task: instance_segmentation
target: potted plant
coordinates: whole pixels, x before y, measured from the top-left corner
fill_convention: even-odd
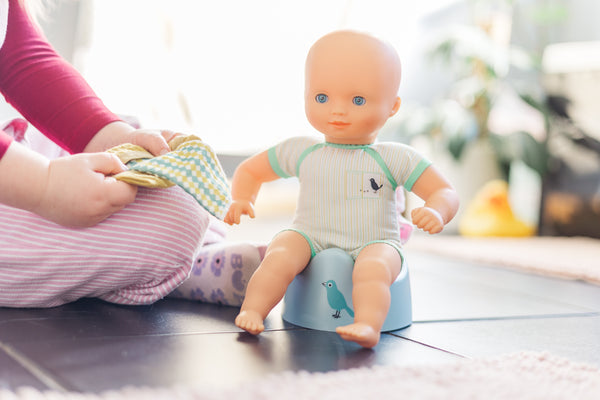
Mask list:
[[[508,180],[511,167],[518,161],[533,170],[541,178],[547,173],[549,158],[546,140],[549,130],[550,114],[547,108],[545,95],[537,83],[540,69],[539,57],[509,42],[512,20],[512,2],[508,0],[500,10],[491,6],[486,13],[478,15],[473,24],[454,27],[432,43],[426,54],[430,62],[439,64],[447,71],[451,71],[453,80],[441,98],[428,105],[405,104],[394,124],[387,132],[391,139],[413,144],[426,141],[429,155],[442,168],[458,169],[449,172],[462,196],[463,203],[468,202],[482,185],[490,180],[499,178]],[[513,126],[499,126],[498,121],[510,121],[521,115],[531,115],[537,122],[537,128],[530,129],[531,125]],[[530,78],[525,80],[508,79],[509,73],[516,71]],[[506,104],[518,105],[518,111],[511,113]],[[531,75],[536,78],[536,84],[531,85]]]
[[[407,104],[397,120],[392,134],[397,140],[411,142],[417,137],[424,136],[430,139],[436,149],[444,149],[456,161],[460,163],[470,145],[490,148],[502,175],[506,177],[513,160],[521,160],[541,176],[546,172],[548,156],[544,139],[537,138],[530,132],[520,129],[509,132],[496,132],[489,120],[503,98],[515,97],[522,101],[522,106],[529,107],[537,111],[546,131],[548,131],[549,115],[545,105],[544,95],[532,85],[509,83],[506,78],[511,68],[527,72],[538,71],[538,64],[533,56],[519,47],[498,39],[494,27],[497,21],[456,27],[432,44],[428,54],[430,62],[438,62],[453,72],[454,80],[443,97],[429,106]]]

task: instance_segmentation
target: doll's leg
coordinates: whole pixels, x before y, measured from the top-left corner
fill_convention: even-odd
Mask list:
[[[264,256],[266,245],[260,245],[249,242],[230,242],[223,241],[202,246],[196,254],[190,277],[169,296],[233,306],[240,306],[243,300],[247,284],[251,276],[257,268]]]
[[[236,325],[250,333],[257,334],[264,330],[263,322],[267,315],[283,297],[290,283],[306,266],[310,260],[311,254],[310,246],[302,235],[294,231],[284,231],[276,236],[267,248],[264,259],[248,283],[246,294],[240,313],[235,320]]]
[[[190,196],[179,187],[166,189],[139,189],[136,201],[96,226],[83,229],[71,229],[60,226],[28,212],[0,205],[0,306],[17,307],[52,307],[85,297],[98,297],[106,301],[123,304],[149,304],[167,295],[187,278],[191,270],[195,254],[202,240],[209,221],[209,214]]]
[[[386,318],[390,305],[390,287],[400,272],[402,264],[402,259],[397,249],[385,243],[375,243],[365,247],[356,258],[353,274],[353,290],[352,295],[355,314],[354,323],[335,329],[343,339],[355,342],[366,348],[374,347],[378,343],[380,336],[380,331]]]

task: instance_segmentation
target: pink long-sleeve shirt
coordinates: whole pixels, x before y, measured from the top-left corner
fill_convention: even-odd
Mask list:
[[[58,55],[34,23],[30,19],[20,0],[0,0],[8,10],[5,22],[0,17],[0,32],[6,31],[3,44],[0,34],[0,91],[8,102],[45,135],[63,148],[72,153],[81,152],[96,133],[109,123],[121,119],[109,111],[78,72],[74,68]],[[11,144],[12,138],[4,132],[0,131],[0,159]]]

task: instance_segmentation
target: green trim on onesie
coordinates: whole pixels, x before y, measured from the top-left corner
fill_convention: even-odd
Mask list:
[[[392,174],[380,154],[369,145],[363,145],[343,144],[323,142],[311,146],[304,150],[297,161],[296,168],[296,176],[299,176],[299,170],[302,162],[309,154],[325,146],[344,149],[357,150],[362,150],[364,151],[373,158],[383,171],[391,185],[394,191],[398,186],[398,185]],[[269,158],[271,161],[271,153]],[[278,175],[283,176],[279,172]]]
[[[404,261],[405,261],[403,252],[402,247],[392,241],[388,240],[375,240],[367,243],[358,250],[357,255],[367,246],[373,244],[377,243],[381,243],[389,245],[397,250],[401,258],[402,266],[404,266]]]
[[[365,145],[363,150],[373,158],[384,172],[388,180],[392,186],[392,189],[395,191],[398,185],[392,174],[380,154],[372,148]]]
[[[268,157],[270,164],[270,165],[274,172],[279,176],[283,178],[289,178],[292,177],[283,171],[277,159],[276,151],[276,147],[272,147],[267,150],[267,153]]]
[[[350,149],[362,149],[367,148],[371,146],[370,144],[365,145],[361,144],[343,144],[327,142],[325,142],[320,144],[324,145],[337,148]]]
[[[422,159],[416,167],[409,177],[409,179],[404,183],[404,187],[409,191],[412,191],[412,189],[415,183],[427,167],[429,167],[432,163],[431,161],[424,159]]]
[[[358,255],[366,246],[377,243],[381,243],[386,244],[392,247],[397,250],[401,258],[402,265],[404,265],[404,260],[405,260],[402,248],[401,246],[393,241],[389,240],[374,240],[367,243],[356,250],[350,252],[343,250],[348,254],[355,260]],[[297,233],[301,235],[307,242],[310,248],[311,252],[311,260],[317,253],[317,252],[311,239],[303,232],[297,229],[293,228],[286,228],[279,232],[276,236],[281,233],[287,231],[292,231]],[[327,250],[324,249],[320,251]]]
[[[304,237],[307,242],[309,245],[311,252],[311,260],[317,253],[311,240],[305,233],[297,229],[291,228],[286,228],[279,232],[278,234],[287,231],[292,231],[297,233]]]
[[[300,156],[297,162],[296,167],[296,176],[300,177],[299,176],[299,172],[300,166],[304,159],[312,152],[317,150],[326,145],[328,144],[326,143],[320,143],[311,146],[305,149]]]

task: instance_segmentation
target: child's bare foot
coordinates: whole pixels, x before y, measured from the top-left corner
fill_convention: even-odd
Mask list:
[[[366,348],[372,348],[379,342],[380,336],[380,332],[376,330],[367,324],[358,322],[349,325],[338,327],[336,331],[344,340],[353,341]]]
[[[249,310],[241,311],[239,315],[236,317],[235,322],[236,326],[254,335],[256,335],[264,331],[264,327],[263,320],[260,314],[256,312]]]

